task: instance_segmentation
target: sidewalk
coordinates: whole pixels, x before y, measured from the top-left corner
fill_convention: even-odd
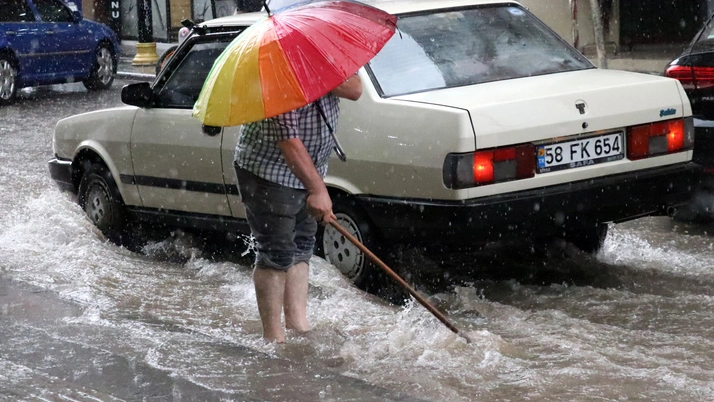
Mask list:
[[[118,65],[117,77],[140,80],[147,80],[152,81],[155,77],[156,66],[136,66],[132,65],[132,61],[136,54],[136,41],[122,40],[121,43],[121,53]],[[159,57],[169,48],[178,44],[179,43],[157,43],[156,46],[157,57]]]
[[[664,45],[641,46],[614,54],[608,54],[608,69],[622,70],[657,75],[662,75],[668,63],[680,55],[686,45],[682,44]],[[155,73],[155,66],[132,66],[132,60],[136,53],[136,41],[123,40],[121,46],[122,52],[118,68],[118,77],[142,80],[153,80]],[[162,53],[178,43],[157,43],[157,56],[161,56]],[[586,56],[597,66],[597,56],[587,52]]]

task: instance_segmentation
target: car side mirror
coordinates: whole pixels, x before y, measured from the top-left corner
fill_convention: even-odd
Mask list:
[[[153,91],[149,82],[140,82],[129,84],[123,87],[121,93],[121,99],[124,104],[145,108],[150,107],[153,95]]]
[[[79,23],[83,18],[81,11],[72,11],[72,15],[75,23]]]

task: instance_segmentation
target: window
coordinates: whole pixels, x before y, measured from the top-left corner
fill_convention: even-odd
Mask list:
[[[24,0],[0,0],[0,10],[4,10],[0,14],[0,22],[31,22],[36,20],[31,10]]]
[[[182,108],[192,108],[199,95],[205,80],[215,61],[234,37],[223,36],[217,42],[215,38],[210,42],[194,43],[187,53],[183,50],[180,52],[186,55],[180,60],[180,64],[171,72],[169,78],[159,92],[157,102],[157,107]],[[182,57],[180,53],[175,56]],[[191,47],[191,42],[186,44]]]
[[[594,68],[590,62],[562,40],[537,19],[520,7],[508,5],[504,6],[484,6],[476,8],[435,12],[401,17],[398,22],[398,31],[376,57],[368,65],[384,96],[391,96],[510,79],[583,69]]]
[[[691,54],[707,53],[711,51],[712,44],[714,43],[714,18],[710,17],[710,18],[706,24],[702,29],[699,34],[695,36],[691,44]]]
[[[60,0],[34,0],[34,3],[40,15],[40,18],[45,22],[73,22],[74,19],[68,7]]]

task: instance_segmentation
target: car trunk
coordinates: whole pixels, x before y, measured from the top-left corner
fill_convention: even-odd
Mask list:
[[[590,69],[588,70],[517,79],[401,96],[396,99],[442,105],[468,110],[473,124],[477,149],[482,149],[536,141],[545,141],[562,137],[614,129],[671,118],[681,117],[690,112],[685,109],[675,80],[654,76],[619,71]]]
[[[685,96],[676,80],[655,76],[610,70],[587,70],[496,82],[397,97],[391,99],[442,105],[468,111],[474,128],[476,151],[526,143],[546,146],[553,143],[580,138],[625,133],[626,127],[690,116],[692,111],[689,105],[681,100]],[[566,182],[574,182],[691,161],[691,151],[671,154],[632,161],[624,157],[614,158],[570,166],[561,166],[551,171],[540,170],[531,178],[468,188],[469,198],[547,187]]]

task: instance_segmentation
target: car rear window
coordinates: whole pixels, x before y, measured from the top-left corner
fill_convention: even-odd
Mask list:
[[[714,19],[710,19],[705,27],[700,31],[701,33],[694,38],[692,45],[692,53],[709,52],[714,44]]]
[[[426,14],[401,16],[398,21],[398,31],[375,58],[368,65],[376,82],[384,96],[390,96],[518,78],[592,68],[593,64],[555,34],[534,16],[520,7],[511,5],[500,5],[456,10],[436,11]]]

